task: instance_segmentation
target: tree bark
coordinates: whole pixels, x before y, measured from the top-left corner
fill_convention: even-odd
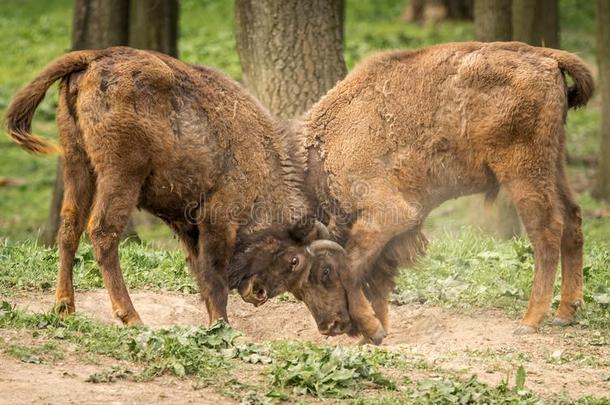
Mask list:
[[[72,46],[73,50],[103,48],[118,45],[127,45],[128,41],[128,22],[129,0],[75,0],[74,7],[72,42]]]
[[[347,73],[343,55],[343,0],[236,0],[235,9],[235,26],[237,49],[242,69],[243,80],[246,86],[276,115],[283,118],[293,117],[304,112],[340,80]]]
[[[447,18],[457,20],[473,20],[473,0],[442,0],[441,2],[447,9]]]
[[[513,39],[533,45],[554,48],[560,48],[559,25],[559,11],[558,0],[513,0]]]
[[[73,50],[103,48],[118,45],[128,45],[128,16],[129,4],[128,0],[75,0],[73,20],[72,46]],[[57,173],[47,223],[40,237],[42,243],[49,245],[55,245],[60,223],[60,214],[63,198],[63,163],[59,157],[57,167]],[[124,232],[124,236],[138,239],[131,219]]]
[[[158,51],[176,57],[178,56],[177,42],[178,34],[178,15],[179,9],[177,0],[139,0],[131,2],[130,13],[129,43],[131,47]]]
[[[601,140],[600,147],[598,179],[595,192],[596,197],[610,202],[610,47],[610,3],[606,0],[597,0],[597,40],[599,76],[599,90],[601,94],[602,103],[601,126],[600,136]]]
[[[512,12],[510,0],[474,0],[474,17],[475,33],[478,40],[486,42],[497,41],[508,41],[512,39]],[[495,226],[496,231],[501,238],[509,239],[520,234],[521,225],[517,211],[503,191],[498,196],[496,204],[497,214],[497,220]]]
[[[512,39],[511,0],[475,0],[473,13],[474,15],[474,21],[475,35],[477,40],[486,42],[497,41],[508,41]]]

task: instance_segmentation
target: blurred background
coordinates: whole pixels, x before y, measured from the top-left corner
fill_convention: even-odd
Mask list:
[[[603,0],[236,0],[1,0],[0,8],[0,109],[2,116],[13,94],[33,78],[50,61],[70,50],[123,45],[156,50],[178,57],[186,62],[219,68],[246,86],[278,116],[287,117],[300,115],[349,71],[363,57],[378,50],[396,48],[414,48],[445,42],[479,40],[483,41],[520,40],[534,45],[560,48],[576,53],[586,61],[594,72],[598,86],[595,97],[585,109],[569,112],[567,129],[570,182],[582,204],[586,239],[610,246],[610,118],[610,1]],[[29,155],[5,136],[0,136],[0,238],[6,243],[36,239],[51,245],[55,237],[62,190],[57,156],[39,157]],[[425,227],[429,236],[442,235],[465,226],[504,238],[522,233],[521,227],[512,207],[501,199],[494,209],[485,211],[481,195],[448,202],[435,211]],[[154,218],[135,211],[129,232],[131,236],[161,247],[172,247],[176,244],[167,228]],[[54,89],[37,113],[33,132],[56,140],[55,110],[57,97]]]

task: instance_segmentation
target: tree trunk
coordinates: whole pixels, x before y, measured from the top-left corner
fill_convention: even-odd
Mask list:
[[[533,45],[554,48],[560,48],[559,27],[559,13],[558,0],[513,0],[513,39]]]
[[[75,0],[74,11],[72,41],[72,47],[74,50],[103,48],[118,45],[127,45],[128,41],[128,22],[129,0]]]
[[[75,0],[73,20],[72,46],[73,50],[103,48],[116,45],[128,45],[128,16],[129,4],[128,0]],[[58,161],[56,178],[49,213],[47,224],[41,235],[41,242],[47,245],[55,244],[60,222],[60,214],[63,197],[63,174],[61,157]],[[137,238],[131,219],[123,235]]]
[[[176,57],[178,56],[177,42],[178,32],[178,0],[139,0],[131,2],[130,13],[129,45],[136,48],[154,50]]]
[[[508,41],[512,39],[512,13],[510,0],[474,0],[474,17],[475,33],[478,40],[483,41]],[[497,212],[497,220],[495,226],[497,232],[500,237],[507,239],[520,234],[520,221],[516,210],[508,198],[502,191],[498,197],[496,202]]]
[[[346,68],[343,56],[343,0],[236,0],[235,9],[235,26],[237,49],[241,64],[244,83],[273,113],[282,118],[293,117],[304,112],[341,79],[346,75]]]
[[[598,180],[595,192],[595,196],[610,202],[610,47],[610,3],[606,0],[597,0],[597,40],[599,75],[599,90],[601,94],[602,103],[601,126],[601,143],[600,147]]]
[[[441,1],[447,9],[447,18],[455,20],[473,20],[473,0],[443,0]]]
[[[508,41],[512,39],[511,0],[475,0],[473,13],[474,15],[474,21],[475,35],[477,40],[486,42],[497,41]]]

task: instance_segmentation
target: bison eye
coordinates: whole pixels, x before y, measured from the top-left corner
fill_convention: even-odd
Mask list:
[[[325,267],[323,270],[323,276],[326,277],[329,275],[331,270],[330,267]]]
[[[293,257],[291,261],[291,265],[294,267],[296,267],[298,265],[299,261],[298,257]]]

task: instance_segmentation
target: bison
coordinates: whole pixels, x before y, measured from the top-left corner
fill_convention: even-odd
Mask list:
[[[131,301],[121,273],[118,253],[119,237],[134,207],[146,210],[165,221],[180,240],[208,311],[210,322],[227,317],[226,311],[229,288],[237,288],[246,299],[262,302],[267,298],[258,291],[253,291],[249,273],[232,274],[230,285],[227,268],[238,234],[243,241],[254,231],[273,227],[289,230],[291,244],[300,244],[287,260],[292,269],[308,270],[316,256],[343,250],[336,242],[317,240],[327,230],[311,219],[309,199],[302,191],[303,167],[293,135],[238,84],[214,69],[187,64],[162,54],[123,47],[72,52],[51,63],[28,85],[16,95],[8,109],[6,121],[9,135],[27,151],[38,154],[61,152],[64,160],[64,194],[58,239],[59,267],[56,294],[56,307],[64,316],[76,310],[72,277],[73,262],[81,235],[86,227],[112,304],[113,314],[127,325],[140,324],[141,320]],[[34,113],[49,87],[59,79],[60,84],[57,114],[60,148],[31,134],[31,124]]]
[[[408,265],[424,251],[426,241],[420,230],[427,215],[442,202],[468,194],[483,193],[491,201],[503,186],[517,209],[534,248],[535,272],[528,309],[515,333],[535,333],[551,304],[556,268],[561,258],[562,273],[561,300],[555,319],[558,324],[570,324],[583,300],[583,240],[580,210],[566,181],[564,126],[568,109],[585,105],[593,91],[592,75],[577,56],[561,50],[534,47],[518,42],[479,43],[471,42],[439,45],[416,50],[382,52],[365,60],[309,110],[294,126],[305,164],[304,190],[313,197],[318,217],[329,225],[333,238],[346,247],[345,260],[333,260],[335,277],[320,278],[318,273],[297,275],[281,260],[284,250],[294,248],[283,233],[250,235],[249,248],[237,251],[230,272],[251,274],[256,289],[275,292],[278,279],[298,296],[305,297],[308,289],[316,289],[316,312],[338,314],[337,327],[324,329],[331,334],[353,331],[354,327],[368,340],[379,344],[388,328],[387,299],[398,267]],[[573,79],[573,86],[566,85],[566,73]],[[318,260],[329,262],[323,255]]]

